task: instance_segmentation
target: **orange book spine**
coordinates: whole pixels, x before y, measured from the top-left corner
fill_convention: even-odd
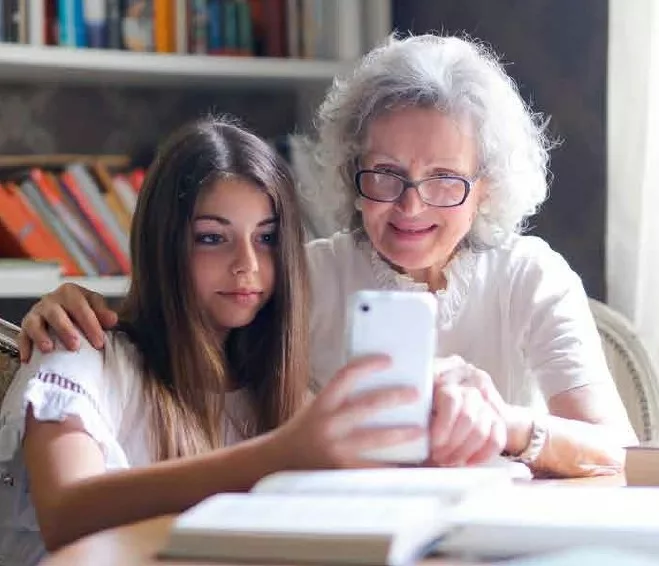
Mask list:
[[[172,53],[176,51],[176,45],[175,12],[174,0],[154,0],[153,5],[154,39],[155,51],[163,53]]]
[[[106,167],[101,163],[97,163],[93,165],[92,170],[104,192],[103,195],[106,202],[116,217],[120,225],[126,234],[130,234],[130,230],[132,218],[132,212],[125,207],[119,196],[113,179]]]
[[[130,273],[130,261],[127,255],[123,253],[121,248],[105,225],[102,220],[79,187],[75,178],[70,172],[66,171],[61,174],[61,179],[72,198],[80,209],[82,213],[88,220],[103,242],[110,252],[116,259],[124,273]]]
[[[105,193],[103,196],[109,208],[116,218],[121,228],[126,234],[130,233],[131,218],[130,217],[117,197],[115,193]]]
[[[51,232],[41,218],[34,210],[16,186],[12,183],[8,183],[0,188],[0,222],[3,226],[6,238],[12,240],[0,246],[7,253],[12,253],[37,260],[54,260],[60,262],[64,275],[82,275],[81,271],[76,263],[57,238]]]
[[[46,197],[53,208],[57,210],[63,220],[90,259],[97,266],[100,275],[115,275],[123,272],[117,261],[107,248],[91,224],[72,200],[62,189],[61,185],[54,173],[35,168],[29,172],[33,180],[38,184],[41,191]]]

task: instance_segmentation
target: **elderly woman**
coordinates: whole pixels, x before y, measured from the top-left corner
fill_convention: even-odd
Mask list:
[[[318,113],[319,157],[332,185],[346,194],[352,211],[351,230],[308,244],[313,296],[311,328],[313,383],[321,388],[344,362],[345,305],[351,292],[368,288],[433,291],[439,305],[437,354],[453,358],[440,379],[477,390],[504,421],[507,433],[505,453],[529,465],[537,473],[565,476],[587,475],[621,469],[624,445],[637,441],[607,367],[582,283],[560,255],[538,238],[518,234],[547,195],[548,143],[540,117],[529,110],[495,56],[486,47],[464,39],[427,35],[390,40],[364,57],[350,77],[335,81]],[[101,330],[96,315],[108,326],[114,321],[100,297],[69,284],[42,299],[23,320],[23,353],[29,352],[29,338],[48,348],[47,324],[75,346],[69,313],[93,340]],[[434,440],[432,459],[438,465],[472,463],[490,456],[491,434],[474,425],[483,406],[467,395],[461,403],[435,403],[442,429]],[[458,394],[447,385],[447,398]]]

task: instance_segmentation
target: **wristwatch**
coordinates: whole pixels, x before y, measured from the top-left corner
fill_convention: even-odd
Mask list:
[[[529,442],[522,452],[510,458],[514,461],[520,462],[530,466],[533,465],[540,455],[545,445],[548,435],[548,427],[546,419],[539,417],[533,419]]]

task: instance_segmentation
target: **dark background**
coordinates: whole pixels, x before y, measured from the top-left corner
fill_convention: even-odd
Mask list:
[[[562,145],[553,151],[550,166],[554,177],[550,187],[550,196],[537,216],[531,220],[531,232],[546,239],[552,247],[564,255],[575,271],[581,275],[588,295],[601,299],[605,298],[604,262],[606,199],[606,71],[608,5],[605,0],[393,0],[393,25],[398,31],[460,33],[464,32],[491,45],[507,64],[507,71],[517,82],[523,97],[535,110],[551,117],[549,132],[562,140]]]

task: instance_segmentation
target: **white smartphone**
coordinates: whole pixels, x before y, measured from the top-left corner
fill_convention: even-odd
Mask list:
[[[420,395],[415,402],[379,411],[364,422],[364,426],[381,426],[414,425],[425,427],[429,425],[433,394],[433,368],[436,349],[436,334],[437,301],[431,293],[375,290],[362,290],[352,295],[348,309],[348,355],[350,359],[370,354],[386,354],[392,359],[392,365],[385,370],[374,372],[359,380],[355,393],[391,386],[414,386]],[[426,459],[429,453],[429,439],[427,435],[421,439],[370,451],[363,456],[368,459],[395,463],[419,463]]]

